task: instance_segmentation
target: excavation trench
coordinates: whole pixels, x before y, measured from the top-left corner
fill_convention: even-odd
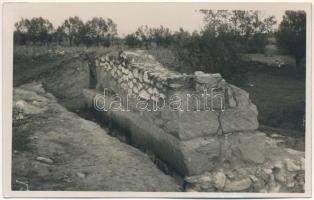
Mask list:
[[[94,134],[94,129],[87,126],[68,127],[69,129],[76,128],[72,133],[72,137],[68,138],[66,147],[79,137],[77,133],[85,136],[82,140],[93,154],[95,148],[93,144],[100,142],[97,152],[105,160],[109,151],[113,156],[120,148],[110,148],[120,145],[127,147],[125,153],[136,149],[129,147],[132,146],[140,150],[147,155],[152,161],[142,154],[149,162],[145,163],[139,162],[130,162],[135,154],[126,159],[120,156],[112,170],[118,172],[120,167],[122,174],[127,173],[132,168],[136,168],[137,180],[146,186],[147,174],[138,172],[146,172],[154,177],[159,174],[165,178],[165,174],[172,178],[175,186],[181,186],[179,191],[188,191],[191,182],[187,183],[182,179],[186,176],[200,175],[204,172],[222,168],[224,163],[220,162],[227,158],[227,168],[231,170],[252,167],[263,167],[259,163],[263,163],[266,155],[276,161],[286,159],[282,155],[287,155],[286,158],[297,160],[298,154],[294,157],[285,151],[281,154],[282,148],[276,148],[268,152],[264,151],[265,143],[265,134],[257,131],[258,124],[256,120],[257,112],[254,106],[250,103],[247,93],[239,88],[228,85],[235,89],[232,97],[236,97],[242,101],[227,102],[235,106],[225,111],[224,115],[219,115],[218,121],[216,113],[200,112],[181,113],[173,117],[170,112],[157,113],[141,112],[99,112],[91,105],[96,94],[101,93],[104,86],[120,93],[119,86],[111,77],[109,72],[104,73],[106,62],[99,60],[96,68],[95,57],[82,54],[74,56],[68,56],[59,64],[41,75],[40,80],[45,90],[53,94],[61,105],[71,111],[77,113],[79,117],[75,122],[82,123],[82,119],[97,123],[98,139]],[[102,169],[102,165],[107,167],[107,163],[101,162],[91,156],[97,163],[97,168],[88,170],[100,170],[99,174],[103,174],[106,179],[111,177]],[[50,122],[53,130],[59,119],[63,120],[62,115],[54,115],[50,121],[45,119],[45,123]],[[117,183],[117,187],[121,187],[121,181],[126,179],[122,176],[113,176],[113,180]],[[61,139],[68,136],[59,131]],[[204,129],[211,132],[206,135],[202,135]],[[78,117],[71,114],[70,121]],[[112,136],[122,141],[110,140]],[[229,136],[224,133],[237,132]],[[226,147],[233,145],[232,151]],[[82,164],[80,160],[73,166]],[[162,187],[157,180],[157,188]],[[181,82],[176,82],[175,86],[182,84]],[[153,173],[147,169],[158,171]],[[166,130],[165,125],[171,125]],[[44,151],[47,145],[42,145]],[[79,140],[79,147],[83,146]],[[109,145],[102,145],[107,141]],[[108,133],[109,137],[101,132]],[[151,167],[153,162],[156,167]],[[65,111],[61,107],[59,111]],[[59,107],[58,103],[53,106]],[[210,78],[216,80],[215,76]],[[130,146],[125,146],[122,142]],[[273,153],[278,151],[278,155]],[[133,178],[133,174],[128,175]],[[103,62],[101,66],[99,61]],[[227,124],[232,126],[223,126]],[[81,153],[79,157],[85,154]],[[107,140],[102,141],[105,137]],[[204,186],[203,182],[199,183]]]
[[[165,174],[170,176],[174,178],[179,185],[181,186],[180,189],[184,191],[184,177],[178,173],[170,166],[153,152],[149,149],[141,147],[133,143],[132,142],[131,135],[129,131],[129,130],[120,127],[115,121],[108,117],[106,117],[99,112],[92,108],[84,107],[75,111],[79,116],[87,120],[92,121],[96,123],[110,135],[110,136],[115,137],[120,141],[124,143],[134,147],[140,150],[144,153],[147,154],[152,161],[156,166],[159,169]]]
[[[44,74],[41,78],[45,90],[53,94],[57,99],[59,103],[69,110],[76,113],[81,117],[87,120],[95,122],[111,136],[117,138],[122,142],[138,149],[149,156],[149,157],[160,171],[167,175],[174,177],[174,178],[179,185],[183,185],[183,177],[152,151],[149,149],[136,145],[132,142],[131,135],[129,130],[118,125],[116,121],[111,119],[102,113],[98,112],[94,109],[86,106],[86,102],[83,95],[83,89],[91,89],[95,88],[96,82],[93,70],[95,66],[94,57],[86,54],[81,54],[80,56],[70,57],[63,62]]]

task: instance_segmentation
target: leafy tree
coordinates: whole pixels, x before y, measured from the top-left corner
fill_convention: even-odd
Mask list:
[[[263,49],[264,47],[267,35],[272,31],[272,26],[276,23],[273,16],[265,18],[261,16],[260,12],[254,11],[246,11],[236,10],[232,11],[222,10],[201,10],[200,12],[204,14],[204,19],[205,25],[203,29],[200,33],[195,33],[191,34],[183,30],[183,29],[173,35],[175,53],[179,60],[192,67],[193,70],[201,70],[212,73],[221,73],[225,78],[234,83],[241,84],[244,79],[243,74],[243,68],[241,68],[242,62],[239,56],[239,53],[245,53],[251,45],[256,49]]]
[[[79,43],[80,35],[80,31],[82,31],[84,24],[82,20],[78,17],[76,16],[74,17],[70,17],[70,18],[65,20],[63,23],[61,27],[62,27],[63,31],[68,39],[71,47],[74,43],[78,44]]]
[[[51,36],[53,29],[53,25],[48,20],[44,19],[41,17],[37,18],[32,18],[32,21],[31,19],[30,24],[28,32],[30,39],[34,43],[39,42],[42,44],[48,44],[48,42],[51,42]]]
[[[267,41],[267,36],[272,32],[272,28],[276,23],[275,16],[263,17],[260,11],[246,10],[234,10],[230,11],[224,10],[200,10],[200,12],[204,14],[204,18],[205,24],[204,30],[212,37],[219,37],[219,35],[228,34],[226,35],[232,36],[234,41],[241,43],[242,49],[246,49],[248,51],[259,52],[263,51]]]
[[[152,36],[151,36],[153,41],[159,46],[167,47],[171,44],[172,40],[172,34],[169,28],[168,28],[161,26],[159,28],[155,28],[151,30],[151,32]]]
[[[28,36],[28,32],[30,25],[30,21],[28,19],[24,19],[22,17],[20,21],[15,23],[14,40],[16,43],[21,44],[26,44],[27,40],[29,39]]]
[[[130,47],[135,48],[133,47],[138,47],[142,45],[140,40],[137,38],[135,34],[129,34],[125,36],[124,41],[125,39],[125,44]]]
[[[146,25],[143,25],[139,27],[135,33],[135,35],[140,42],[147,48],[149,47],[152,40],[152,29],[150,28]]]
[[[87,35],[91,42],[92,41],[98,46],[101,44],[108,46],[112,43],[113,38],[117,33],[116,24],[110,19],[108,19],[106,20],[101,17],[94,17],[94,18],[86,23],[85,27],[85,31]]]
[[[227,32],[228,32],[229,27],[227,23],[228,17],[231,14],[226,10],[216,10],[218,11],[212,10],[203,10],[203,9],[199,11],[204,14],[205,28],[208,34],[212,37],[216,37],[220,34],[218,33]]]
[[[41,17],[37,18],[32,18],[31,20],[25,19],[22,18],[19,22],[15,23],[15,29],[16,27],[15,34],[15,41],[19,43],[20,44],[26,44],[27,41],[32,41],[34,45],[35,44],[38,43],[43,44],[47,44],[51,42],[53,30],[53,26],[52,23],[47,20]]]
[[[111,40],[111,44],[115,38],[115,37],[117,34],[117,26],[113,21],[112,19],[108,18],[107,20],[108,32],[107,30],[108,34],[107,32],[107,38]]]
[[[66,38],[66,35],[62,27],[60,25],[53,34],[53,38],[55,42],[59,45],[64,41],[64,38]]]
[[[283,48],[288,50],[294,56],[296,60],[297,66],[300,65],[302,59],[305,55],[306,49],[306,13],[303,11],[286,11],[282,21],[279,26],[279,27],[278,31],[276,35],[279,45]]]
[[[126,44],[130,46],[145,46],[143,47],[148,48],[150,47],[152,43],[156,43],[156,45],[160,46],[167,47],[171,45],[173,41],[173,36],[169,28],[168,28],[161,26],[157,28],[152,28],[147,26],[147,25],[143,25],[139,27],[135,33],[127,35],[125,38]]]
[[[250,11],[237,10],[233,10],[233,11],[229,13],[230,17],[230,20],[232,24],[232,31],[241,36],[247,38],[254,36],[256,34],[267,34],[271,32],[274,25],[277,23],[274,16],[264,17],[262,17],[262,15],[260,11],[256,11],[248,10]]]

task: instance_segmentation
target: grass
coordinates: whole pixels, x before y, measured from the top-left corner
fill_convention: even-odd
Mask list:
[[[172,70],[179,71],[182,66],[182,63],[177,59],[176,59],[174,54],[171,50],[164,48],[153,48],[155,49],[151,49],[147,50],[148,53],[155,57],[155,59],[163,65]]]
[[[303,121],[305,113],[305,80],[299,79],[295,79],[288,76],[281,76],[268,73],[258,72],[250,72],[247,74],[248,78],[248,84],[243,88],[250,93],[250,97],[253,102],[257,105],[259,112],[259,119],[260,123],[277,128],[292,130],[302,131],[304,136],[304,126]]]
[[[246,54],[241,57],[245,60],[260,63],[269,66],[278,66],[278,63],[281,63],[285,65],[292,66],[294,67],[296,64],[296,62],[294,58],[290,56],[284,55],[280,55],[266,56],[263,54]]]

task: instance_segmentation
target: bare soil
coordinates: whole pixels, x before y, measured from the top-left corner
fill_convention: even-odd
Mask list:
[[[12,190],[39,190],[44,191],[48,190],[87,191],[180,191],[179,185],[174,178],[166,175],[155,166],[148,156],[137,149],[121,142],[117,139],[108,135],[108,133],[95,123],[84,119],[62,107],[51,94],[47,94],[39,83],[31,83],[14,89],[13,141]]]

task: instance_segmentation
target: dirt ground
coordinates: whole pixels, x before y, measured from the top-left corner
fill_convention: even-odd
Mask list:
[[[69,111],[58,104],[56,99],[51,94],[47,94],[39,83],[30,83],[14,89],[13,141],[13,155],[12,190],[54,190],[80,191],[84,190],[89,191],[180,191],[179,185],[174,178],[166,175],[157,168],[146,154],[131,146],[122,143],[117,139],[108,135],[98,124],[81,118],[76,114]]]

